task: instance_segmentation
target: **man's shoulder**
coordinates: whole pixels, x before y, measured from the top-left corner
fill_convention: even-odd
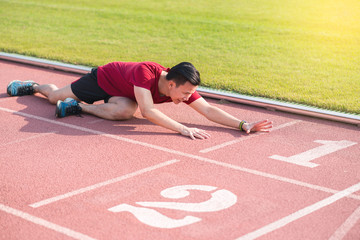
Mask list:
[[[166,69],[165,67],[158,63],[150,61],[143,61],[145,62],[140,62],[137,64],[140,68],[155,69]]]
[[[103,66],[98,67],[101,68],[105,68],[124,69],[141,69],[153,71],[155,70],[159,71],[159,69],[163,70],[167,70],[168,69],[158,63],[150,61],[134,62],[114,61],[116,62],[111,62]]]

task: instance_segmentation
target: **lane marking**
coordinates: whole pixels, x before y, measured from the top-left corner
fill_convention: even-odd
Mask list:
[[[205,153],[206,153],[223,148],[228,146],[234,144],[247,140],[260,136],[267,133],[262,133],[261,132],[251,135],[249,135],[233,140],[217,145],[204,149],[203,149],[198,152]],[[294,125],[303,121],[300,120],[296,120],[278,126],[273,128],[272,128],[271,132]]]
[[[89,121],[88,124],[94,124],[99,123],[104,121],[104,119],[95,119],[97,120]]]
[[[31,140],[36,138],[46,136],[48,135],[58,133],[55,131],[51,132],[43,133],[36,134],[32,136],[26,138],[18,139],[14,141],[9,142],[2,144],[0,144],[0,148],[1,147],[13,144],[19,143],[25,141]]]
[[[86,187],[76,190],[57,196],[37,202],[29,205],[30,207],[37,208],[61,200],[90,191],[115,183],[146,173],[178,162],[180,161],[175,159],[173,160],[167,161],[156,165],[139,170],[119,177],[112,179],[99,183]]]
[[[288,157],[287,157],[276,155],[269,156],[269,158],[290,163],[306,167],[313,168],[318,166],[320,165],[312,162],[310,162],[318,158],[322,157],[340,150],[342,150],[357,144],[356,142],[347,141],[347,140],[338,141],[316,140],[313,142],[318,143],[323,145],[316,147],[315,147],[307,151]]]
[[[360,218],[360,207],[358,207],[349,217],[334,233],[329,239],[330,240],[339,240],[343,239],[352,228],[357,222]]]
[[[12,98],[9,97],[4,97],[6,98],[2,98],[1,97],[0,102],[2,102],[6,101]]]
[[[289,183],[325,192],[332,193],[336,193],[340,191],[328,188],[319,186],[280,176],[259,171],[246,168],[231,164],[218,161],[203,157],[174,150],[159,146],[122,137],[91,129],[57,121],[37,116],[0,107],[0,110],[25,117],[31,118],[50,123],[89,133],[122,141],[129,143],[136,144],[142,146],[151,148],[157,150],[193,159],[220,166],[227,168],[233,169],[263,177],[274,179],[280,181]],[[349,197],[355,199],[360,200],[360,196],[351,194]],[[290,123],[295,124],[295,121]]]
[[[88,236],[70,229],[53,223],[38,217],[31,215],[27,213],[10,207],[2,204],[0,202],[0,210],[7,213],[21,218],[25,220],[33,223],[47,228],[55,231],[62,234],[66,235],[75,239],[84,240],[94,240],[94,238]]]
[[[265,235],[271,232],[281,228],[299,219],[312,213],[333,203],[355,192],[360,190],[360,182],[346,189],[335,194],[316,203],[302,209],[289,215],[274,222],[256,230],[245,235],[236,240],[252,240]]]
[[[177,218],[171,218],[152,208],[161,208],[187,212],[200,213],[204,213],[221,211],[231,207],[237,202],[237,196],[228,190],[224,189],[217,189],[217,187],[205,185],[181,185],[168,188],[161,191],[162,197],[170,199],[177,199],[184,198],[190,195],[189,190],[193,190],[209,192],[211,196],[211,198],[202,202],[178,202],[174,201],[166,202],[136,202],[136,204],[143,207],[140,207],[124,203],[122,203],[108,209],[108,211],[116,213],[123,212],[128,212],[132,214],[142,223],[155,228],[171,229],[186,226],[202,221],[202,218],[188,215],[181,219]]]

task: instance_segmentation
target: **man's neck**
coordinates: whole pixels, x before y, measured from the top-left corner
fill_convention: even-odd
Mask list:
[[[168,73],[164,71],[162,71],[162,72],[159,79],[158,86],[159,91],[160,95],[167,96],[168,96],[168,90],[167,86],[168,80],[167,82],[166,76]]]

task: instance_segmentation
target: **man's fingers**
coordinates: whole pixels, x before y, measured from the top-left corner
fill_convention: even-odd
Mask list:
[[[272,127],[272,122],[267,120],[263,120],[265,121],[261,121],[255,124],[255,126],[260,127],[266,128],[267,127]]]
[[[246,133],[249,133],[253,131],[255,132],[258,131],[265,132],[269,132],[272,127],[272,122],[268,120],[264,120],[250,124],[244,129],[246,129]]]
[[[200,132],[202,136],[206,138],[206,139],[209,138],[210,138],[210,133],[209,135],[206,131],[202,130],[200,131],[202,132]]]
[[[195,140],[196,139],[193,133],[191,132],[190,131],[189,135],[192,140]]]
[[[267,120],[262,121],[258,122],[254,125],[263,126],[268,126],[272,125],[272,122]]]
[[[258,128],[263,129],[271,129],[272,127],[272,123],[271,122],[260,126],[258,126]]]
[[[199,129],[194,129],[193,136],[195,137],[204,140],[202,139],[206,139],[210,137],[210,133],[209,135],[206,131]]]

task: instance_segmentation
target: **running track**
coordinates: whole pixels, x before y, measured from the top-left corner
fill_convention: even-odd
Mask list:
[[[0,88],[4,90],[0,95],[0,140],[0,239],[242,239],[332,239],[360,240],[360,147],[359,127],[351,125],[284,113],[269,111],[259,108],[207,99],[241,119],[252,121],[268,118],[274,122],[274,128],[271,133],[247,135],[209,122],[184,104],[180,105],[168,104],[157,105],[159,109],[174,119],[189,126],[205,129],[212,135],[211,139],[194,141],[152,124],[145,120],[138,111],[134,119],[122,122],[107,121],[88,115],[55,119],[55,107],[39,96],[8,97],[5,90],[9,81],[32,79],[39,83],[56,83],[59,87],[64,86],[76,79],[79,75],[0,61]]]

